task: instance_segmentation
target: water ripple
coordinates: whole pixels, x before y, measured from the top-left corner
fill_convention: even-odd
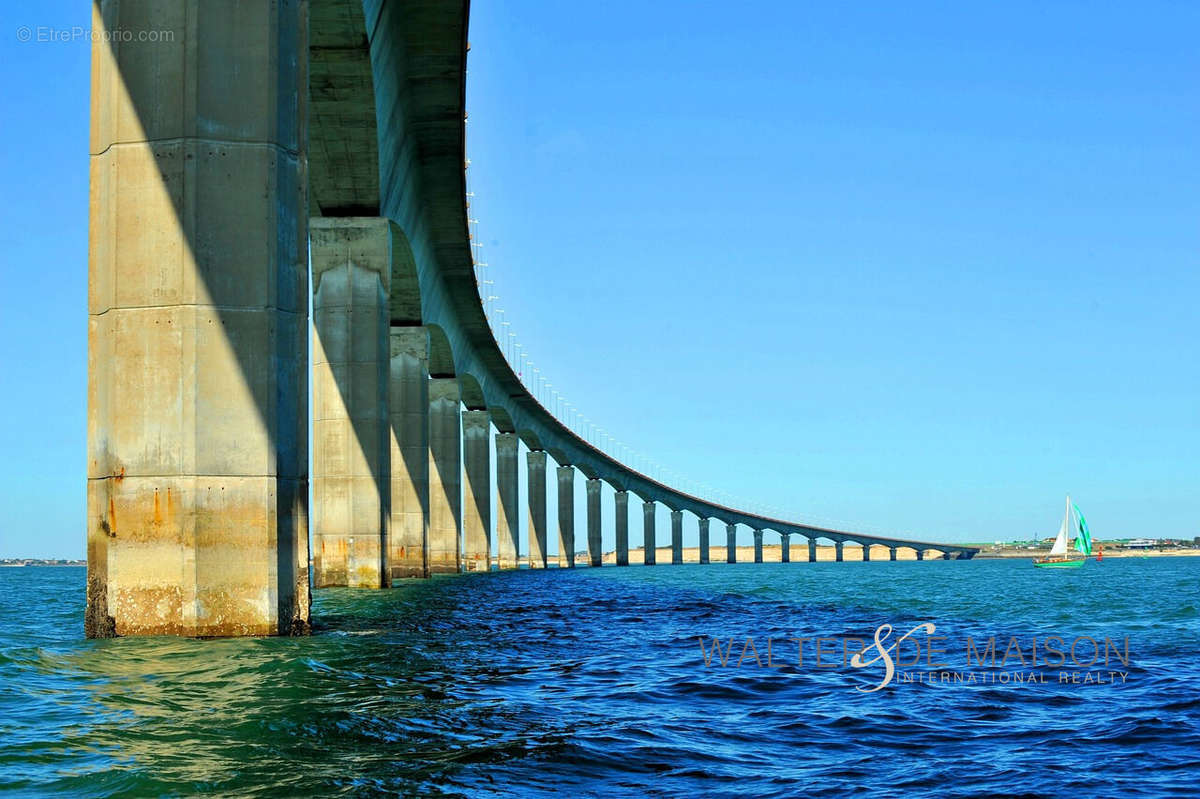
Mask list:
[[[316,634],[305,639],[83,641],[81,569],[0,569],[0,753],[0,790],[31,795],[108,796],[124,794],[349,795],[795,796],[840,796],[857,789],[881,796],[1185,795],[1200,779],[1200,701],[1196,697],[1200,559],[1109,560],[1077,574],[1047,575],[1016,562],[695,566],[491,574],[417,582],[387,591],[328,590],[315,595]],[[879,674],[845,667],[817,668],[810,650],[801,664],[795,638],[855,636],[867,640],[884,621],[904,630],[930,620],[952,641],[995,636],[998,645],[1056,634],[1131,641],[1124,682],[1082,685],[1060,682],[1060,668],[1005,665],[976,668],[981,683],[900,682],[868,694]],[[729,666],[705,666],[700,640],[734,640]],[[770,638],[775,668],[736,662],[748,636],[764,662]],[[1040,673],[1046,682],[999,683],[1025,670]]]

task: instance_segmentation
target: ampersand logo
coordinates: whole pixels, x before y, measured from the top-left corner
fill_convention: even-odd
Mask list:
[[[885,645],[893,630],[892,625],[884,623],[875,630],[874,643],[862,652],[856,653],[851,659],[851,666],[858,668],[867,667],[883,659],[885,671],[882,681],[876,686],[869,688],[856,686],[856,690],[863,692],[872,692],[880,690],[891,682],[895,673],[895,664],[891,654],[899,644],[921,630],[927,635],[933,634],[937,628],[930,622],[923,622],[898,638],[890,645]],[[879,654],[870,661],[862,661],[862,655],[870,649],[875,649]]]

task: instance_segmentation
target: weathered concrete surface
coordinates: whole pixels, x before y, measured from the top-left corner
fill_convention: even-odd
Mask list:
[[[456,378],[439,377],[429,380],[429,465],[430,517],[428,543],[428,561],[430,574],[443,574],[456,573],[460,570],[461,554],[461,495],[460,392]]]
[[[390,431],[390,521],[385,564],[389,582],[402,578],[427,577],[429,573],[427,559],[429,520],[429,383],[428,367],[429,335],[422,326],[410,327],[391,327],[390,332],[390,384],[389,403]]]
[[[629,548],[628,525],[629,521],[628,504],[628,491],[616,491],[614,497],[615,537],[615,563],[619,566],[629,566]]]
[[[736,524],[727,523],[726,562],[731,564],[737,562],[737,556],[736,533],[737,529]]]
[[[89,342],[87,507],[88,571],[85,628],[88,637],[149,634],[211,636],[303,633],[309,626],[307,523],[307,218],[304,195],[307,41],[305,5],[299,1],[215,7],[193,0],[166,5],[109,2],[93,3],[93,31],[172,31],[172,41],[109,41],[98,35],[92,47],[90,157],[88,338]]]
[[[683,563],[683,544],[682,521],[682,511],[671,511],[671,518],[672,540],[671,549],[671,564],[676,565]]]
[[[528,451],[527,456],[529,561],[530,568],[547,568],[547,543],[548,539],[547,520],[547,495],[546,476],[547,454],[543,451]]]
[[[491,455],[490,416],[487,410],[469,410],[462,413],[464,484],[463,496],[465,505],[463,517],[464,533],[463,567],[465,571],[490,571],[491,491]]]
[[[601,494],[602,482],[598,479],[588,479],[585,484],[586,498],[587,537],[589,564],[594,567],[600,567],[603,561],[602,544]]]
[[[308,138],[310,151],[310,216],[332,216],[379,215],[379,165],[374,90],[362,0],[316,0],[310,2],[309,69],[310,108]]]
[[[569,465],[562,465],[557,468],[558,548],[558,567],[563,568],[574,568],[575,536],[574,492],[575,468]]]
[[[648,565],[656,565],[656,504],[653,500],[643,501],[643,564]]]
[[[497,519],[496,526],[498,542],[497,551],[499,569],[517,569],[519,562],[519,484],[518,461],[519,442],[515,433],[500,433],[496,434],[495,440],[496,452],[496,472],[497,492],[496,505]]]
[[[387,583],[384,568],[385,541],[390,520],[390,424],[388,402],[390,373],[389,300],[391,272],[391,223],[379,218],[325,218],[310,219],[310,255],[312,267],[313,305],[313,574],[316,587],[339,586],[378,588]]]
[[[699,563],[706,564],[710,562],[710,519],[706,517],[702,517],[698,520],[699,534]]]
[[[763,532],[760,528],[753,531],[754,547],[754,563],[763,563]]]
[[[787,534],[781,534],[781,562],[790,562],[790,536]]]

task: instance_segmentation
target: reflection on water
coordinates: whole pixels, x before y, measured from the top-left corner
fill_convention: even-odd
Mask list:
[[[0,568],[0,788],[33,794],[110,795],[122,793],[367,794],[403,791],[435,794],[776,795],[842,793],[860,786],[881,794],[942,793],[1179,795],[1194,790],[1200,734],[1196,653],[1200,651],[1200,559],[1110,560],[1069,574],[1046,574],[1019,562],[722,565],[508,573],[437,579],[387,591],[328,590],[315,594],[316,635],[305,639],[130,639],[82,640],[84,570],[76,568]],[[948,637],[1083,635],[1131,638],[1127,683],[1112,686],[896,684],[871,695],[853,690],[879,681],[875,672],[797,667],[790,649],[783,668],[705,668],[697,635],[784,641],[790,636],[870,636],[883,621],[905,630],[929,619]]]

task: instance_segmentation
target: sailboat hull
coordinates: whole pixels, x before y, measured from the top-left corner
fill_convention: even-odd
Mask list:
[[[1060,560],[1039,562],[1035,560],[1034,566],[1040,568],[1080,568],[1086,561],[1086,559],[1072,559],[1070,560]]]

